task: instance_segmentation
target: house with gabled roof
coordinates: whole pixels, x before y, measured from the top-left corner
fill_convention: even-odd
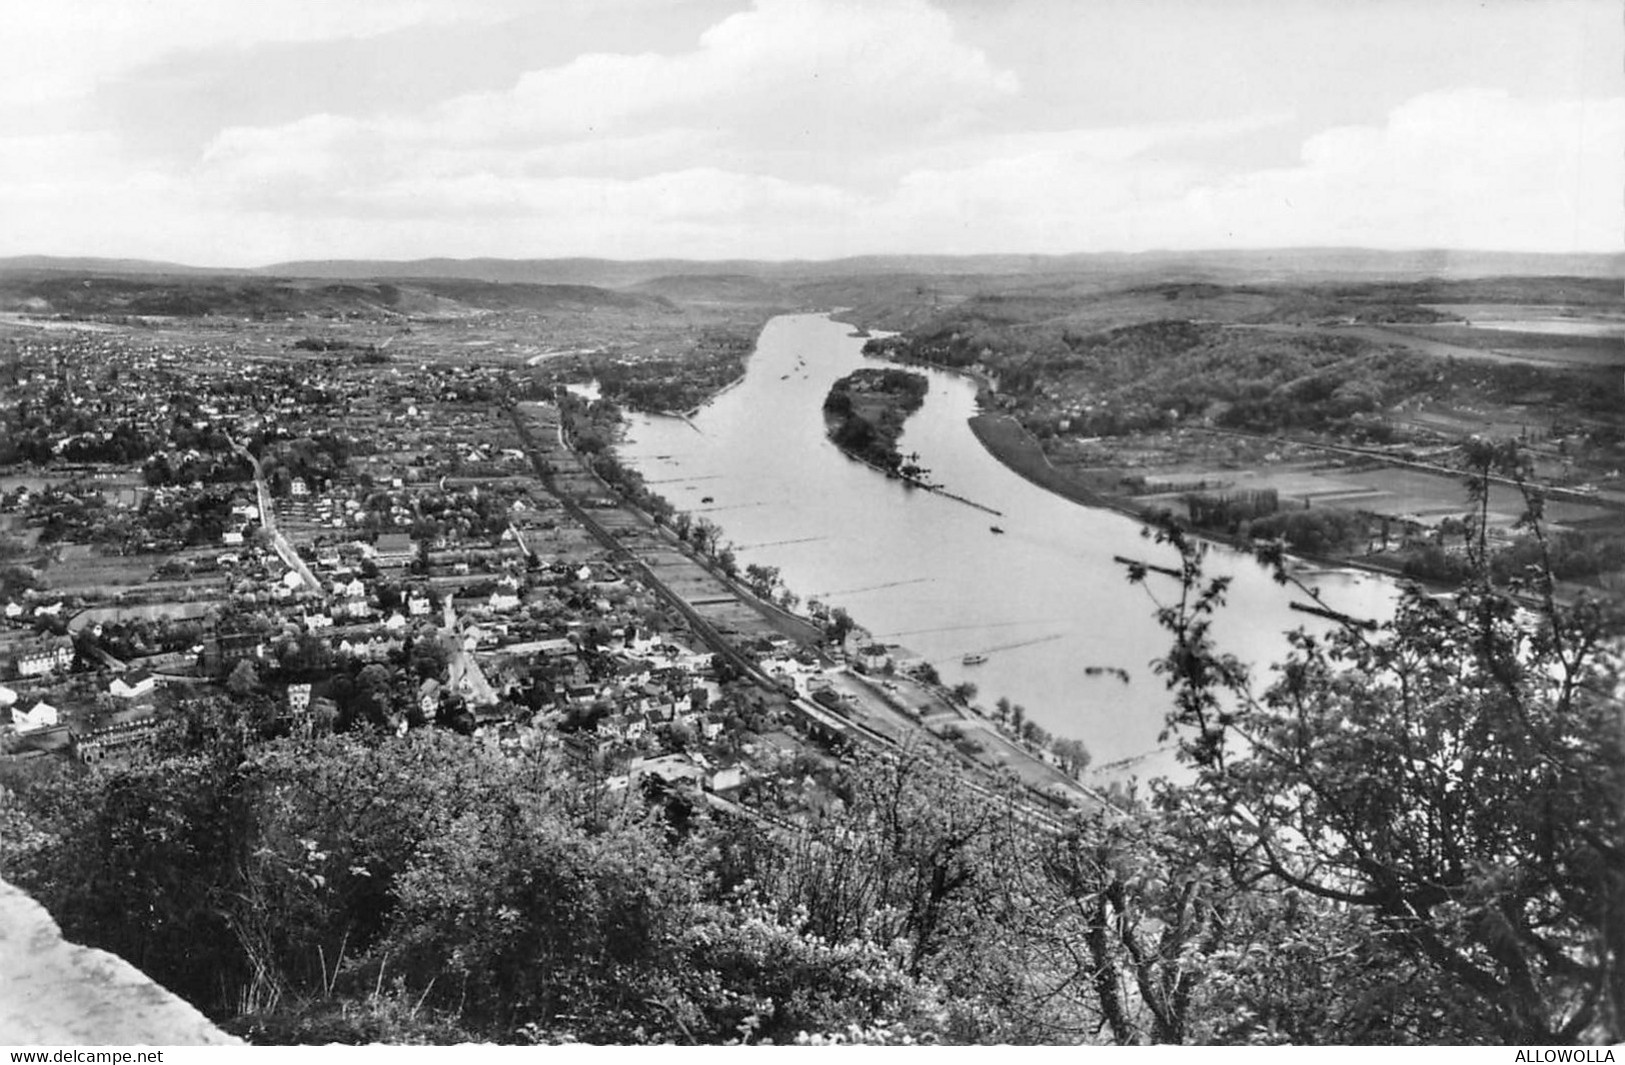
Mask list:
[[[734,791],[742,787],[746,780],[745,767],[741,764],[735,764],[717,768],[711,773],[706,781],[707,790],[718,793]]]
[[[335,619],[341,618],[364,619],[373,615],[374,610],[367,599],[363,596],[357,597],[347,597],[333,601],[331,605],[330,612]]]
[[[109,692],[116,697],[131,700],[138,699],[151,694],[156,688],[158,680],[155,674],[143,669],[139,669],[124,674],[114,679],[109,686]]]
[[[72,641],[67,636],[44,637],[23,647],[17,652],[15,667],[17,674],[22,677],[41,676],[56,670],[66,670],[74,663],[75,651]]]
[[[58,725],[59,721],[59,710],[42,699],[35,702],[31,707],[25,709],[19,704],[11,709],[11,720],[18,733],[26,733]]]

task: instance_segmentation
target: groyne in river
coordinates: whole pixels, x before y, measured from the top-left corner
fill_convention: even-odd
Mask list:
[[[1119,763],[1119,775],[1155,776],[1173,769],[1171,752],[1158,746],[1169,695],[1150,665],[1169,645],[1145,588],[1129,585],[1115,555],[1159,561],[1139,522],[1116,513],[1077,505],[1034,485],[999,463],[980,444],[966,422],[975,412],[975,384],[953,374],[912,366],[932,381],[924,406],[909,417],[899,448],[914,453],[943,490],[1000,513],[994,533],[986,513],[851,461],[826,438],[821,403],[834,381],[871,361],[848,325],[814,313],[776,317],[766,325],[741,381],[692,415],[693,427],[676,419],[634,416],[620,453],[680,510],[709,510],[745,563],[778,566],[785,584],[798,595],[845,608],[880,640],[904,645],[935,665],[947,683],[973,682],[984,705],[1006,696],[1052,733],[1085,740],[1098,766]],[[1214,626],[1221,646],[1263,669],[1286,653],[1285,631],[1329,623],[1293,610],[1294,591],[1279,586],[1249,558],[1215,548],[1210,568],[1233,576],[1228,608]],[[1395,587],[1378,576],[1333,571],[1315,581],[1336,609],[1361,618],[1387,616]],[[1174,593],[1172,582],[1152,575],[1149,590]],[[1119,667],[1130,674],[1127,685],[1103,667]],[[964,656],[982,653],[987,661],[965,666]]]

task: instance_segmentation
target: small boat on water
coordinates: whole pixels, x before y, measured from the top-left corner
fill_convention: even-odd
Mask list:
[[[1001,527],[997,525],[991,525],[989,530],[995,534],[1002,534],[1006,531]]]
[[[962,659],[962,664],[968,666],[981,664],[987,662],[987,655],[979,653],[973,653],[964,655]]]
[[[714,500],[712,496],[706,496],[701,499],[702,504],[708,504],[713,502]]]

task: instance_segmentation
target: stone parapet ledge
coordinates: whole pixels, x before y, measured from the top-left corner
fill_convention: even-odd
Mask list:
[[[57,1046],[242,1046],[242,1041],[219,1030],[198,1011],[113,953],[64,942],[58,925],[41,905],[18,889],[0,879],[0,1045]]]

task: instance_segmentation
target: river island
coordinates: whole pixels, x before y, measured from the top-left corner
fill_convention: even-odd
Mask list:
[[[894,368],[865,368],[835,381],[825,399],[822,407],[831,440],[850,455],[887,471],[913,477],[919,473],[918,465],[906,461],[897,446],[907,417],[920,408],[929,389],[929,381],[924,375]]]

